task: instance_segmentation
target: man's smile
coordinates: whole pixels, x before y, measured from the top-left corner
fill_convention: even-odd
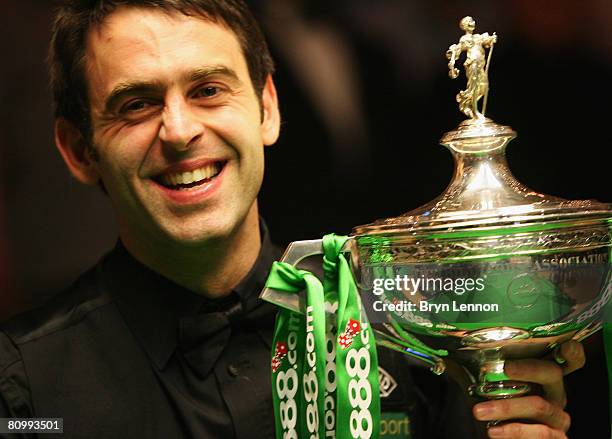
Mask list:
[[[165,199],[175,206],[181,205],[185,207],[189,206],[193,207],[198,206],[202,207],[202,202],[207,202],[220,187],[226,173],[228,161],[227,159],[219,159],[217,160],[206,159],[202,160],[188,161],[179,163],[169,166],[149,180],[161,193]]]
[[[158,183],[169,189],[176,190],[186,190],[195,188],[209,182],[217,176],[222,170],[226,163],[226,161],[214,161],[189,170],[177,170],[175,171],[169,170],[153,179]]]

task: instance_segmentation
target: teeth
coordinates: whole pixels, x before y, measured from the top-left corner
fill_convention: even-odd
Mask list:
[[[182,174],[183,180],[183,184],[189,184],[193,182],[194,181],[193,174],[191,171],[188,171]]]
[[[202,179],[210,178],[211,177],[217,174],[217,167],[213,164],[212,164],[205,167],[199,169],[202,175]]]
[[[193,171],[193,179],[194,181],[198,181],[204,179],[205,177],[204,178],[202,171],[199,169],[197,169]]]
[[[211,164],[192,171],[162,175],[161,179],[162,183],[169,186],[176,186],[182,184],[189,184],[213,177],[219,173],[219,166],[215,164]]]

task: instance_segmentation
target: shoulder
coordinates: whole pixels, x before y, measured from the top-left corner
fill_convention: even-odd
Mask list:
[[[70,338],[62,335],[86,320],[90,314],[110,303],[110,299],[100,292],[96,274],[97,268],[95,267],[83,275],[71,286],[57,295],[50,301],[44,305],[16,316],[0,325],[0,416],[23,417],[30,417],[34,415],[34,408],[31,401],[31,383],[32,363],[25,360],[30,356],[35,357],[39,366],[34,367],[44,371],[57,346],[70,344]]]
[[[88,318],[90,314],[112,302],[110,297],[103,292],[99,280],[99,264],[80,276],[76,282],[55,296],[47,303],[39,307],[18,315],[0,325],[0,335],[9,340],[14,347],[18,347],[30,342],[40,340],[78,325]],[[4,357],[3,352],[7,350],[5,344],[0,346],[0,358]]]

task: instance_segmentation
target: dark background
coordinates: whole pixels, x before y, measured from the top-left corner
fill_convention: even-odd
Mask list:
[[[508,147],[508,163],[518,179],[539,192],[575,199],[591,198],[612,202],[609,172],[612,51],[612,2],[601,0],[427,1],[391,0],[256,0],[250,2],[264,25],[277,65],[276,79],[283,119],[281,140],[267,151],[266,177],[260,198],[261,210],[277,243],[321,236],[327,232],[349,233],[353,226],[409,211],[439,195],[449,182],[453,167],[450,153],[436,141],[463,119],[454,102],[455,93],[466,86],[463,72],[458,80],[449,80],[444,53],[460,36],[459,19],[468,13],[476,18],[478,32],[497,32],[499,39],[494,51],[490,73],[491,89],[487,114],[499,123],[510,125],[520,134]],[[53,145],[51,100],[45,64],[53,2],[34,0],[2,0],[0,20],[0,252],[0,319],[41,302],[71,281],[113,245],[116,233],[109,203],[97,188],[81,187],[69,175]],[[601,340],[588,341],[589,367],[570,378],[570,398],[576,432],[573,437],[606,437],[604,433],[581,433],[586,425],[607,426],[607,399]]]

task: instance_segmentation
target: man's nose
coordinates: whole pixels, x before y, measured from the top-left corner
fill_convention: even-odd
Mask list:
[[[159,134],[160,140],[169,147],[177,151],[187,151],[192,145],[202,134],[203,128],[203,124],[199,122],[189,107],[188,103],[181,99],[176,99],[167,104],[164,109],[162,115],[162,123]]]

